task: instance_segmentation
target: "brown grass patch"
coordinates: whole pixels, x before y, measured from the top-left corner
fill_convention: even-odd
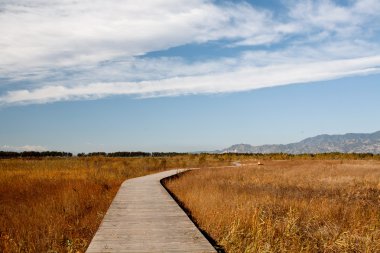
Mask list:
[[[54,159],[6,159],[0,160],[0,252],[84,252],[92,238],[117,191],[121,183],[126,179],[145,175],[174,167],[195,167],[201,165],[214,165],[222,162],[213,157],[191,155],[166,158],[103,158],[105,157]]]
[[[176,179],[167,180],[166,185],[185,206],[197,224],[228,252],[380,252],[380,161],[326,161],[308,160],[274,161],[265,160],[263,166],[245,166],[237,168],[209,169],[188,172]]]

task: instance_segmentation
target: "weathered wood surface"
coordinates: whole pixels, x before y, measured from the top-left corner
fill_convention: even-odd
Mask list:
[[[127,180],[123,183],[105,216],[95,236],[87,249],[87,253],[98,252],[131,252],[135,253],[144,252],[216,252],[216,251],[161,184],[160,180],[184,171],[185,170],[172,170],[137,178]]]

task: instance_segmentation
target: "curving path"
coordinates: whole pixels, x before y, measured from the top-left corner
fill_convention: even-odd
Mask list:
[[[117,194],[105,216],[97,232],[91,242],[86,252],[90,253],[95,252],[131,252],[135,253],[144,252],[199,252],[210,253],[216,251],[161,184],[160,180],[184,171],[184,169],[172,170],[137,178],[126,180],[121,186]]]

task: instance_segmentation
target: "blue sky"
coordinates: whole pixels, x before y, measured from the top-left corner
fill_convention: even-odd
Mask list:
[[[372,132],[380,130],[379,103],[380,57],[380,2],[375,0],[319,1],[275,1],[147,0],[137,6],[133,1],[109,1],[8,0],[0,2],[0,150],[62,150],[76,152],[133,150],[156,151],[194,151],[219,149],[238,143],[260,144],[293,142],[322,133]]]

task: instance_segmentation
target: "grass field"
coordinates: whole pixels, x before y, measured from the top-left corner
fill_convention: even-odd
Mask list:
[[[209,169],[187,172],[177,178],[166,181],[166,185],[182,203],[199,226],[205,231],[227,252],[380,252],[380,161],[370,161],[338,160],[334,161],[302,160],[274,161],[266,160],[263,166],[253,165],[234,168]]]
[[[25,159],[0,159],[0,252],[73,252],[77,253],[84,252],[96,231],[103,217],[122,182],[126,179],[141,176],[174,167],[194,167],[220,164],[225,161],[211,157],[191,155],[193,156],[179,156],[168,158],[107,158],[103,157],[83,158]]]

